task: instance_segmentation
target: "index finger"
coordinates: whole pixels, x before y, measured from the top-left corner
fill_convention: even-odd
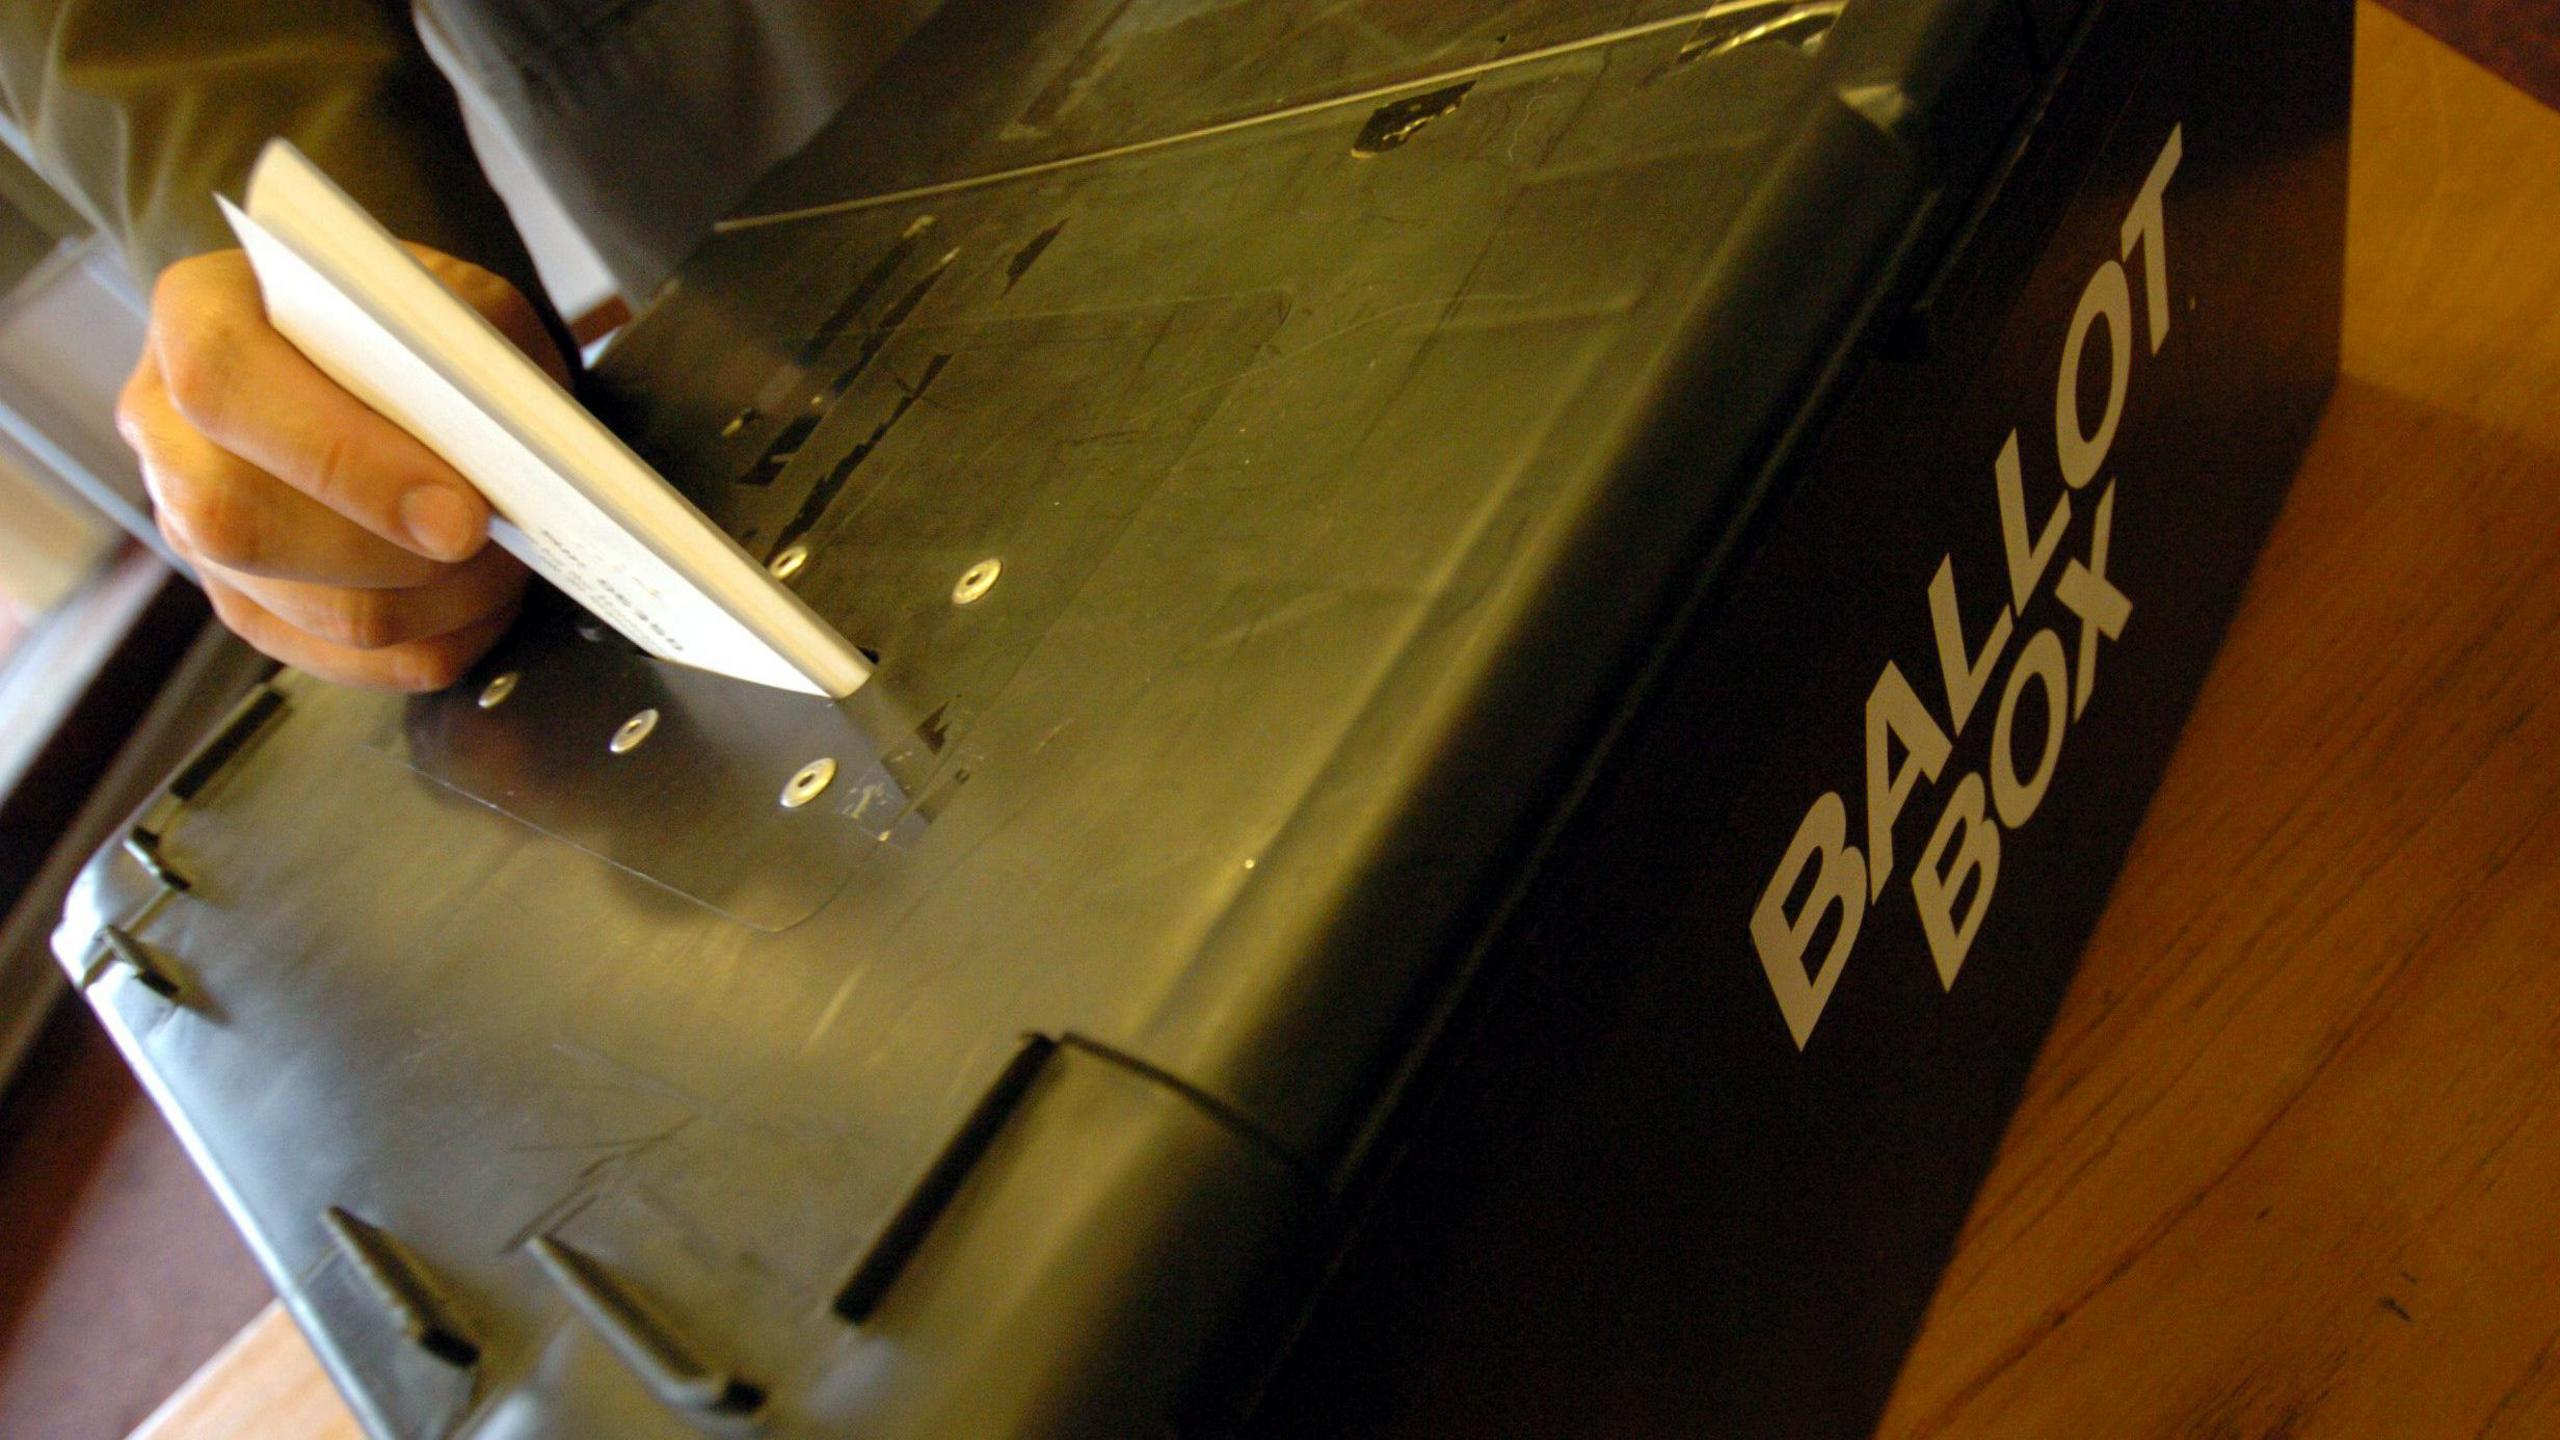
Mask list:
[[[171,401],[180,414],[211,440],[383,538],[431,559],[454,561],[469,557],[485,542],[489,513],[485,499],[429,447],[340,387],[268,324],[253,273],[243,252],[227,251],[179,262],[164,273],[154,295],[151,343]]]

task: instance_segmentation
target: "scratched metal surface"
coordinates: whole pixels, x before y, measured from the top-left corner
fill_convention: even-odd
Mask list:
[[[406,704],[286,679],[286,713],[169,828],[163,850],[195,887],[157,898],[111,856],[65,926],[67,950],[120,920],[187,984],[181,1007],[125,984],[100,996],[324,1349],[386,1429],[582,1434],[594,1349],[523,1255],[537,1235],[601,1256],[667,1314],[714,1322],[721,1350],[772,1392],[771,1433],[830,1433],[912,1374],[828,1311],[834,1288],[1027,1032],[1085,1035],[1195,1086],[1276,1147],[1318,1168],[1337,1158],[1402,1035],[1567,800],[1576,766],[1707,535],[1833,350],[1920,206],[1906,154],[1828,96],[1851,64],[1890,72],[1907,36],[1983,29],[1993,3],[1883,3],[1863,49],[1858,6],[1812,50],[1819,23],[1726,49],[1734,24],[1667,5],[1073,3],[1026,13],[995,2],[951,5],[877,89],[750,202],[760,214],[926,185],[936,192],[718,236],[615,349],[597,383],[598,408],[757,554],[808,547],[792,586],[881,661],[874,684],[845,709],[702,682],[538,612],[470,685]],[[337,1309],[352,1283],[318,1216],[339,1205],[395,1233],[475,1317],[485,1359],[470,1385],[366,1349]],[[773,805],[785,777],[823,752],[846,776],[803,811]],[[644,705],[667,718],[632,756],[607,754],[612,727]],[[615,1415],[616,1434],[693,1434],[694,1420],[654,1408]],[[987,557],[1004,567],[982,599],[954,604],[956,577]],[[506,704],[479,707],[480,679],[518,674]],[[1097,161],[1008,170],[1183,135]]]

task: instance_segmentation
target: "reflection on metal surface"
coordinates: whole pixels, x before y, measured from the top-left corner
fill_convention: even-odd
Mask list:
[[[777,579],[787,580],[800,571],[808,560],[808,551],[806,545],[794,544],[784,549],[774,556],[768,567],[771,574]]]
[[[804,496],[800,508],[778,536],[778,542],[790,546],[820,520],[865,461],[882,445],[893,429],[925,395],[953,357],[943,353],[927,360],[922,375],[911,384],[891,378],[900,395],[891,411],[866,437],[840,458]],[[889,340],[886,334],[870,336],[853,363],[827,387],[811,397],[812,413],[785,433],[787,438],[805,424],[814,431]],[[800,453],[796,448],[787,453],[771,452],[763,465],[740,484],[764,484]],[[929,290],[934,277],[930,275],[908,294],[918,298]]]
[[[1428,124],[1455,111],[1475,84],[1470,81],[1381,105],[1367,121],[1353,143],[1351,155],[1368,159],[1402,146]]]
[[[936,260],[899,297],[875,323],[861,327],[861,339],[844,368],[811,391],[793,419],[769,440],[761,460],[738,484],[769,486],[805,445],[826,416],[885,349],[962,253],[955,247]],[[803,343],[790,365],[766,384],[769,390],[801,380],[858,321],[879,292],[901,269],[916,243],[912,235],[891,249]],[[780,543],[790,544],[806,526],[806,520],[797,528],[786,529]],[[873,443],[884,437],[889,424],[885,423]],[[909,399],[920,398],[920,389],[908,392]]]
[[[485,710],[494,708],[503,703],[513,692],[519,680],[519,672],[509,671],[500,674],[491,679],[482,690],[477,700],[478,707]]]
[[[659,719],[659,712],[653,707],[638,712],[625,720],[609,742],[609,750],[616,754],[626,753],[638,747],[655,729]]]
[[[1259,290],[1176,303],[1106,304],[977,323],[945,323],[920,307],[893,333],[881,329],[903,309],[900,284],[920,280],[921,253],[875,287],[871,245],[847,246],[839,263],[888,310],[846,328],[805,374],[788,366],[737,377],[795,405],[849,371],[856,378],[774,469],[777,419],[724,445],[689,424],[652,441],[678,471],[725,480],[696,497],[712,519],[766,560],[801,542],[811,555],[789,585],[832,625],[883,655],[892,681],[923,711],[954,695],[995,696],[1158,490],[1178,477],[1231,384],[1273,356],[1264,348],[1292,314],[1286,295]],[[1047,211],[1001,243],[973,247],[932,293],[958,299],[1002,283],[1013,256],[1056,217]],[[963,571],[994,556],[1009,567],[1001,628],[987,624],[992,590],[971,603],[956,593]],[[753,785],[757,808],[770,810],[773,783],[815,753],[858,767],[852,752],[820,743],[788,752],[787,764]],[[1366,312],[1346,310],[1334,324],[1366,335]],[[1071,262],[1054,246],[1031,275]],[[818,293],[811,307],[833,310],[842,304]],[[1025,552],[1043,557],[1035,570],[1018,569]],[[615,717],[652,702],[635,696]]]
[[[827,789],[837,773],[837,763],[832,757],[821,757],[805,766],[792,776],[781,792],[780,803],[784,808],[796,809],[805,805]]]
[[[1790,43],[1808,51],[1816,49],[1845,9],[1846,0],[1766,0],[1766,3],[1704,19],[1676,55],[1674,63],[1683,64],[1767,41]]]
[[[991,557],[977,562],[962,573],[952,591],[953,604],[967,605],[982,597],[991,589],[1001,572],[1002,567],[1000,559]]]
[[[959,787],[942,756],[894,685],[868,685],[842,705],[649,659],[621,646],[584,645],[572,637],[568,606],[555,595],[536,599],[545,608],[511,637],[491,668],[522,676],[513,698],[492,711],[476,706],[477,686],[414,698],[372,747],[435,782],[654,885],[758,930],[778,931],[808,918],[885,848],[902,851],[920,841],[944,797]],[[794,809],[777,803],[787,778],[821,755],[838,768],[815,802]],[[601,743],[643,710],[657,715],[645,741],[629,753],[605,754]],[[938,585],[926,597],[943,614],[953,614]]]
[[[1025,180],[1287,122],[1340,107],[1384,101],[1409,92],[1534,65],[1678,29],[1710,23],[1738,12],[1763,12],[1773,0],[1723,0],[1719,3],[1441,71],[1268,109],[1195,128],[1004,169],[773,212],[735,216],[714,223],[713,233],[726,234],[891,206]]]

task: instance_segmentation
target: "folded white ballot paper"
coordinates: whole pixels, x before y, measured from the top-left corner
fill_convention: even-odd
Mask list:
[[[455,296],[291,144],[274,139],[252,168],[243,208],[221,202],[256,271],[270,322],[331,378],[440,454],[482,492],[496,513],[495,541],[653,656],[754,682],[835,697],[851,694],[870,673],[862,655],[469,306]]]

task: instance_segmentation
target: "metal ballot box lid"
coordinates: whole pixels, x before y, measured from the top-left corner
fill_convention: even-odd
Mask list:
[[[878,662],[876,680],[837,706],[651,662],[563,606],[539,607],[464,686],[405,702],[285,676],[255,696],[87,874],[56,947],[202,1163],[364,1423],[379,1435],[980,1437],[1292,1431],[1308,1387],[1282,1353],[1356,1364],[1359,1332],[1318,1298],[1375,1294],[1371,1238],[1429,1221],[1394,1191],[1394,1155],[1437,1153],[1425,1104],[1506,1028],[1471,1015],[1616,891],[1556,887],[1615,853],[1695,858],[1695,908],[1593,931],[1573,973],[1697,978],[1693,1097],[1548,1123],[1581,1132],[1708,1126],[1740,1198],[1781,1212],[1861,1164],[1859,1111],[1826,1111],[1823,1153],[1752,1141],[1899,1073],[1895,1036],[1985,1037],[1935,1111],[1906,1096],[1875,1114],[1986,1135],[2119,856],[2333,367],[2346,8],[2167,0],[1729,0],[1725,3],[950,1],[870,89],[716,233],[606,357],[590,398],[640,451]],[[1961,1144],[1943,1171],[1865,1170],[1879,1201],[1916,1195],[1852,1371],[1870,1374],[1970,1184]],[[1746,1431],[1830,1380],[1811,1302],[1761,1317],[1805,1358],[1783,1385],[1686,1364],[1630,1414],[1704,1394]],[[1383,1381],[1323,1418],[1325,1434],[1428,1424]],[[1539,1433],[1635,1433],[1561,1403]],[[1736,1374],[1762,1363],[1748,1323],[1718,1323]],[[1992,817],[2016,831],[1990,920]],[[1625,796],[1647,774],[1680,813],[1652,816]],[[1945,983],[1943,1013],[1884,998]]]

